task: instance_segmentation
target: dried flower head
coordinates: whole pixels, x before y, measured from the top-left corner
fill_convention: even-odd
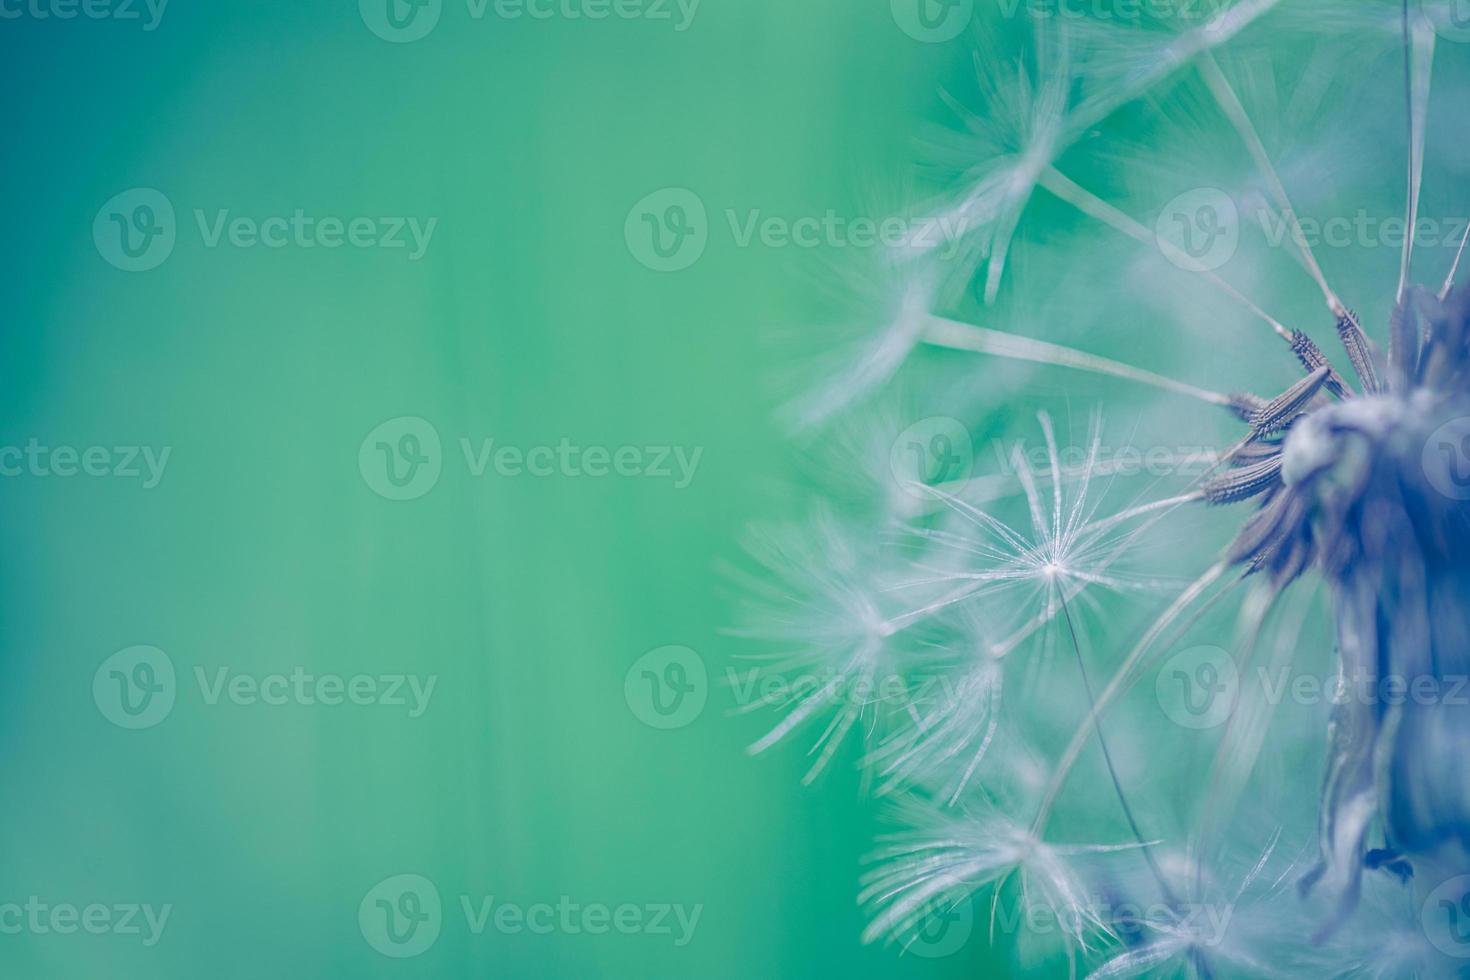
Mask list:
[[[956,377],[934,364],[978,355],[1112,380],[1125,411],[1143,410],[1151,440],[1173,425],[1192,426],[1140,471],[1105,450],[1100,416],[1073,457],[1050,413],[1038,416],[1043,453],[998,453],[998,474],[899,465],[871,507],[849,505],[764,535],[744,632],[779,647],[766,670],[817,678],[760,703],[784,714],[754,748],[767,749],[810,722],[820,725],[813,776],[858,732],[860,761],[909,829],[882,846],[860,896],[873,915],[865,938],[912,944],[927,920],[988,893],[992,916],[1010,905],[1048,909],[1057,943],[1015,942],[1031,964],[1055,956],[1093,975],[1453,977],[1470,973],[1470,452],[1470,285],[1458,285],[1467,224],[1425,221],[1424,201],[1463,203],[1466,55],[1470,29],[1451,0],[1220,0],[1071,9],[1029,7],[1026,54],[982,42],[975,105],[950,96],[959,132],[934,142],[936,161],[956,179],[940,198],[966,246],[948,257],[909,247],[889,255],[848,321],[869,326],[795,410],[808,431],[842,414],[890,419],[877,456],[886,463],[892,415],[868,408],[894,383],[925,391]],[[1001,416],[1036,395],[978,358]],[[1397,221],[1336,218],[1349,191],[1376,207],[1396,197]],[[1159,346],[1193,355],[1185,379],[1141,366]],[[920,464],[952,454],[953,429],[940,442],[904,435]],[[1122,325],[1133,359],[1104,355],[1087,340]],[[1103,148],[1126,115],[1134,150]],[[1279,366],[1250,383],[1270,340]],[[1314,699],[1298,681],[1326,681]]]

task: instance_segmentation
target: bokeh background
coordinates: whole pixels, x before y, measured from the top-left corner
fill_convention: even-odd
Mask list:
[[[463,0],[445,0],[433,30],[411,44],[384,40],[354,0],[282,4],[173,0],[156,20],[148,7],[7,6],[0,28],[5,215],[0,445],[169,449],[162,478],[65,476],[30,462],[0,481],[0,777],[7,801],[0,837],[0,903],[172,907],[161,939],[20,929],[0,936],[0,973],[27,978],[562,976],[566,977],[975,976],[984,944],[938,959],[860,945],[856,882],[877,824],[848,765],[807,789],[800,750],[746,759],[762,724],[729,719],[718,680],[732,650],[717,566],[770,487],[801,479],[800,464],[774,423],[764,325],[791,317],[808,254],[735,242],[723,214],[797,216],[863,207],[862,178],[907,160],[916,114],[936,112],[935,87],[967,66],[964,42],[927,44],[902,31],[886,2],[703,0],[685,31],[672,19],[474,18]],[[497,445],[674,446],[703,451],[694,479],[473,476],[459,445],[494,438]],[[692,942],[665,935],[471,934],[458,901],[702,905]],[[399,217],[438,222],[421,259],[402,249],[209,246],[195,218],[291,216],[298,208],[313,218]],[[208,702],[196,678],[293,672],[435,676],[438,686],[420,718],[394,706]],[[710,210],[709,245],[692,267],[660,274],[629,251],[624,227],[635,202],[666,187],[691,189]],[[381,956],[359,926],[359,904],[382,880],[410,872],[431,880],[445,905],[438,941],[413,959]],[[647,725],[625,697],[624,676],[645,653],[674,644],[698,651],[714,688],[702,713],[677,731]],[[427,494],[400,502],[376,494],[358,449],[383,421],[424,418],[442,439],[442,474]],[[173,707],[153,726],[132,731],[110,722],[93,680],[110,656],[141,644],[162,651],[176,670]],[[126,272],[107,257],[110,214],[135,217],[134,188],[156,189],[175,209],[173,250],[149,271]]]
[[[886,215],[953,114],[936,92],[978,106],[968,23],[917,20],[917,0],[556,0],[542,19],[514,0],[314,0],[295,4],[0,1],[0,196],[0,550],[0,975],[24,978],[1006,976],[975,921],[908,951],[862,944],[857,882],[882,822],[845,750],[819,783],[800,786],[815,731],[752,761],[744,751],[774,720],[733,716],[725,677],[749,648],[732,637],[741,528],[832,488],[838,438],[792,441],[772,417],[794,390],[780,328],[815,318],[840,254],[737,235],[753,221]],[[1162,261],[1042,196],[1031,207],[998,308],[957,300],[956,314],[1124,359],[1213,388],[1277,393],[1299,374],[1274,337]],[[1302,210],[1321,216],[1396,213],[1402,202],[1403,128],[1393,46],[1375,38],[1370,60],[1326,29],[1310,42],[1266,32],[1240,59],[1280,86],[1248,91]],[[1187,449],[1231,442],[1232,420],[1106,381],[919,354],[925,386],[900,398],[899,423],[955,413],[984,450],[1002,432],[1037,440],[1033,411],[1049,407],[1075,443],[1094,403],[1109,403],[1112,442]],[[1183,94],[1172,105],[1132,104],[1107,123],[1122,149],[1086,134],[1061,167],[1140,217],[1201,185],[1259,191],[1248,160]],[[463,913],[494,904],[699,909],[687,943],[673,914],[661,930],[473,929]],[[423,247],[270,247],[212,235],[219,220],[289,218],[433,228]],[[358,675],[434,682],[427,705],[272,703],[210,686],[301,672],[345,685]],[[1320,301],[1292,263],[1256,244],[1230,266],[1285,319],[1331,336]],[[1434,103],[1424,213],[1463,216],[1467,152],[1455,100]],[[1379,338],[1396,279],[1397,251],[1381,239],[1323,253]],[[635,453],[636,475],[475,471],[481,453],[565,445]],[[62,933],[22,918],[35,906],[170,909],[162,935]],[[1227,540],[1240,515],[1209,513],[1165,545],[1183,567]],[[1025,27],[1012,17],[978,47],[983,68],[1023,58]],[[437,929],[386,937],[389,914],[428,913],[426,885],[442,904]],[[1445,44],[1438,69],[1463,93],[1466,47]],[[667,449],[695,464],[685,479],[645,472]],[[1422,277],[1438,283],[1454,251],[1422,249]],[[1099,810],[1075,836],[1107,839],[1120,815]],[[1136,635],[1142,607],[1097,645]],[[91,457],[106,475],[61,475]],[[1321,635],[1302,646],[1330,661]]]

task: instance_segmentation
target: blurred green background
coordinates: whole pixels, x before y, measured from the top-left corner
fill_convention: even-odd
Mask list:
[[[723,213],[798,216],[859,207],[854,173],[907,160],[916,113],[933,111],[935,86],[967,63],[964,43],[925,44],[902,31],[883,0],[703,0],[690,21],[671,3],[668,17],[515,19],[445,0],[431,32],[407,44],[372,5],[173,0],[157,22],[142,3],[93,18],[62,0],[28,0],[1,19],[6,229],[0,445],[107,449],[98,469],[128,468],[124,446],[170,451],[162,478],[67,475],[67,456],[30,456],[0,480],[0,747],[6,803],[0,849],[0,972],[9,977],[974,976],[984,943],[936,960],[858,944],[857,878],[877,825],[848,765],[806,790],[800,749],[745,758],[762,723],[726,718],[729,609],[715,570],[742,524],[765,509],[764,489],[799,472],[774,424],[762,325],[789,317],[802,249],[738,246]],[[703,450],[694,478],[474,475],[461,452],[461,440],[498,446],[678,447]],[[471,930],[460,897],[475,903],[703,906],[691,941],[672,935]],[[422,258],[396,248],[212,245],[198,222],[290,216],[437,220]],[[437,677],[423,714],[388,704],[252,703],[248,694],[211,699],[197,678],[292,674]],[[676,731],[646,725],[625,695],[624,676],[645,653],[673,644],[699,651],[713,687],[703,713]],[[652,271],[625,242],[630,208],[662,188],[689,188],[708,209],[709,245],[690,268]],[[414,958],[382,956],[367,934],[380,881],[422,874],[444,903],[438,940]],[[386,500],[368,433],[398,417],[423,418],[441,440],[439,479],[415,500]],[[176,672],[171,711],[137,731],[114,724],[113,682],[149,679],[110,656],[141,644],[161,651]],[[35,902],[78,909],[171,906],[162,937],[14,926]],[[167,217],[140,211],[136,188],[156,189],[174,210],[175,242],[148,271],[126,271],[119,220],[136,236]]]

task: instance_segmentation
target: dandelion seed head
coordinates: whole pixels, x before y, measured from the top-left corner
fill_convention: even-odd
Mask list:
[[[811,719],[829,719],[816,749],[819,771],[849,732],[863,733],[861,765],[878,794],[899,798],[900,832],[878,849],[859,896],[872,918],[863,939],[907,943],[928,918],[975,899],[1040,901],[1063,923],[1060,948],[1034,937],[1014,943],[1031,970],[1061,959],[1093,976],[1456,977],[1466,961],[1429,913],[1470,909],[1470,773],[1450,763],[1470,748],[1470,709],[1444,695],[1470,662],[1470,286],[1458,259],[1406,240],[1400,249],[1328,248],[1302,229],[1307,210],[1338,209],[1349,191],[1400,209],[1414,228],[1427,186],[1464,186],[1463,158],[1435,164],[1430,84],[1445,61],[1441,1],[1242,0],[1147,8],[1126,25],[1107,19],[1037,25],[1026,57],[979,59],[980,108],[956,107],[962,130],[934,142],[955,183],[940,213],[963,224],[965,249],[949,267],[912,242],[889,257],[899,277],[866,312],[865,343],[834,358],[838,387],[811,395],[823,421],[888,386],[919,343],[951,362],[996,357],[1107,377],[1157,399],[1159,428],[1183,421],[1177,401],[1226,409],[1196,440],[1216,447],[1205,468],[1171,486],[1162,477],[1115,484],[1092,422],[1082,464],[1064,461],[1053,416],[1039,414],[1040,459],[1016,449],[996,457],[1001,469],[929,484],[919,471],[893,481],[918,504],[867,508],[868,522],[807,548],[768,597],[766,638],[783,644],[779,671],[822,665],[837,682],[778,705],[785,715],[762,749]],[[1091,319],[1129,324],[1130,345],[1178,347],[1180,378],[1106,356],[1077,328],[1066,346],[1005,327],[1047,332],[1060,283],[1084,282],[1086,272],[1056,277],[1034,298],[1020,275],[997,306],[1004,272],[1039,197],[1096,225],[1070,242],[1099,283],[1074,303]],[[1212,267],[1190,266],[1160,240],[1150,213],[1184,181],[1206,180],[1244,208],[1239,255]],[[1342,58],[1380,67],[1396,59],[1397,130],[1343,114]],[[1157,166],[1116,179],[1138,148],[1112,158],[1094,151],[1119,108],[1147,99],[1132,116],[1179,133],[1145,140]],[[1393,144],[1407,160],[1386,183],[1382,166],[1340,160],[1351,141]],[[970,325],[952,287],[956,278],[975,287],[992,319],[1013,321]],[[889,674],[904,680],[892,698],[843,699],[838,692]],[[1441,697],[1388,700],[1382,681],[1427,680]],[[1179,514],[1207,522],[1211,506],[1234,531],[1218,548]],[[1357,77],[1351,91],[1374,95],[1356,114],[1382,111],[1389,81]],[[1327,668],[1324,699],[1294,703],[1302,673]],[[1178,659],[1170,653],[1208,636],[1224,659]],[[1109,179],[1091,188],[1073,157],[1088,154]],[[1285,59],[1305,17],[1326,28]],[[1160,573],[1195,564],[1186,584]],[[1229,710],[1203,720],[1220,696]]]

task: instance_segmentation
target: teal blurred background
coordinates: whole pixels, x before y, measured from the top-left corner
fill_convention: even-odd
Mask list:
[[[975,976],[984,943],[938,959],[861,946],[856,882],[877,826],[849,765],[805,790],[799,749],[745,758],[762,722],[726,718],[729,608],[716,571],[739,530],[800,467],[774,424],[763,325],[792,317],[803,250],[737,245],[723,213],[799,216],[861,207],[859,170],[899,167],[943,77],[966,68],[964,43],[924,44],[903,32],[883,0],[703,0],[683,31],[677,4],[668,19],[474,18],[463,0],[448,0],[428,35],[406,44],[352,0],[272,5],[172,0],[161,16],[48,18],[12,4],[1,24],[6,229],[0,447],[94,448],[97,472],[127,469],[129,446],[170,452],[160,477],[61,475],[78,460],[35,455],[0,478],[0,773],[7,801],[0,843],[0,973],[8,977],[495,977]],[[674,447],[703,452],[687,487],[657,476],[474,475],[460,445]],[[396,218],[435,223],[424,249],[211,245],[199,222],[294,215],[315,219]],[[690,941],[671,934],[470,929],[459,904],[700,905]],[[422,714],[389,704],[260,703],[246,693],[212,699],[198,679],[286,674],[437,678]],[[708,248],[688,269],[657,273],[627,243],[629,210],[663,188],[689,188],[708,209]],[[674,731],[650,726],[624,678],[645,653],[673,644],[699,652],[713,689],[700,715]],[[444,903],[438,939],[415,958],[382,956],[371,937],[380,881],[421,874]],[[441,441],[438,481],[414,500],[386,499],[375,430],[397,451],[405,416],[424,420]],[[32,897],[49,907],[171,907],[161,937],[12,926]],[[112,655],[140,645],[177,674],[150,727],[122,728],[113,683],[151,680]],[[126,271],[118,220],[136,234],[167,221],[136,189],[155,189],[175,211],[173,249],[144,253],[148,271]]]

